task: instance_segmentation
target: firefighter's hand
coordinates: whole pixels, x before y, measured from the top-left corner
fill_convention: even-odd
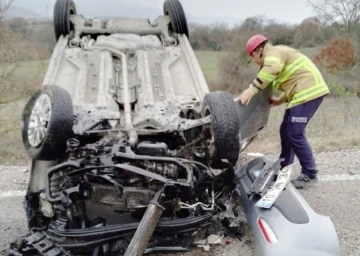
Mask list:
[[[270,98],[270,102],[271,106],[278,106],[282,104],[280,99],[278,98],[272,98],[274,97]]]
[[[239,99],[239,103],[243,104],[244,105],[248,105],[250,102],[253,96],[253,94],[247,90],[246,90],[240,95]]]

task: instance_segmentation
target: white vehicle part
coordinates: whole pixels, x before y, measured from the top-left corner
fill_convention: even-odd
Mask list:
[[[36,147],[40,145],[44,140],[48,130],[48,127],[52,113],[51,108],[51,101],[50,97],[46,94],[42,94],[37,100],[32,110],[30,117],[28,128],[28,138],[29,142],[32,147]]]
[[[181,121],[179,117],[182,110],[186,116],[189,111],[198,118],[201,112],[203,98],[209,91],[205,78],[187,37],[183,35],[176,35],[177,40],[170,44],[168,40],[162,35],[146,35],[126,33],[109,34],[108,36],[98,35],[93,43],[94,50],[90,51],[88,45],[91,37],[83,36],[77,46],[72,45],[68,37],[60,37],[52,56],[44,81],[42,85],[56,85],[68,91],[72,97],[75,119],[74,129],[75,134],[82,134],[87,131],[96,130],[95,125],[102,120],[107,120],[112,129],[126,130],[126,126],[137,130],[148,129],[163,131],[176,129]],[[132,143],[137,140],[135,134],[130,130]],[[96,28],[104,26],[98,21],[93,21]],[[125,69],[123,64],[125,60],[123,56],[126,57],[127,75],[124,75]],[[128,107],[130,98],[132,109]],[[127,83],[123,81],[124,77]]]
[[[45,216],[49,218],[55,217],[54,216],[54,212],[52,204],[46,200],[45,193],[41,193],[40,196],[40,200],[41,210],[44,215]]]
[[[180,209],[194,209],[199,206],[205,211],[210,211],[214,210],[215,202],[214,185],[215,184],[212,184],[211,199],[211,203],[208,205],[205,204],[201,202],[196,203],[192,205],[187,204],[179,201]]]
[[[115,90],[115,73],[113,69],[113,59],[110,52],[104,51],[89,52],[79,48],[69,48],[68,43],[68,37],[61,36],[53,52],[46,75],[43,81],[42,85],[56,85],[68,91],[72,97],[74,109],[82,109],[85,113],[96,112],[103,119],[111,120],[112,129],[118,124],[121,116],[117,102],[113,98],[113,94]]]
[[[278,239],[276,235],[273,230],[265,220],[261,218],[258,219],[258,224],[261,231],[264,237],[267,242],[273,244],[278,242]]]
[[[128,81],[128,77],[127,58],[126,54],[116,49],[111,48],[112,44],[108,45],[104,41],[102,46],[95,46],[95,40],[91,39],[87,45],[87,39],[85,36],[82,41],[84,48],[88,50],[105,50],[111,52],[115,56],[121,59],[122,63],[123,88],[124,101],[125,123],[125,128],[128,132],[129,138],[129,144],[134,145],[138,142],[138,137],[133,125],[131,115],[132,114],[131,110],[129,90]],[[128,47],[132,47],[129,43]],[[119,87],[118,83],[116,86]]]

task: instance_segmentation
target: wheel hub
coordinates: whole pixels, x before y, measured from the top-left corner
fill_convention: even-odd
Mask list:
[[[47,133],[50,120],[51,116],[51,100],[49,96],[43,93],[36,101],[32,110],[29,121],[28,130],[28,141],[32,147],[36,147],[40,145],[43,141]]]

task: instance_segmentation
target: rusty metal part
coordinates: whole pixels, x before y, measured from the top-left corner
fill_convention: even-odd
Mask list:
[[[108,205],[110,205],[115,208],[125,208],[124,202],[121,198],[121,193],[117,187],[112,186],[96,184],[91,184],[92,186],[92,191],[91,200],[94,202],[103,204]]]
[[[115,156],[133,160],[143,160],[159,162],[170,162],[177,164],[187,172],[187,176],[186,183],[176,183],[186,186],[190,186],[192,182],[192,177],[193,174],[191,169],[180,161],[176,159],[169,157],[159,157],[147,156],[137,155],[132,152],[131,149],[127,148],[127,152],[125,153],[121,152],[117,152],[116,151]]]
[[[126,205],[127,208],[134,209],[132,208],[146,207],[148,206],[152,198],[154,197],[155,193],[153,190],[141,188],[133,187],[124,187],[123,194],[124,194],[124,198]]]
[[[167,43],[171,44],[175,43],[175,39],[169,35],[168,26],[170,22],[170,18],[167,16],[159,16],[156,21],[158,25],[154,26],[150,25],[146,19],[134,19],[131,26],[123,25],[129,22],[121,22],[121,19],[111,20],[107,23],[106,27],[99,25],[93,23],[92,26],[88,26],[89,21],[80,15],[71,15],[71,21],[75,26],[75,36],[71,41],[71,45],[75,46],[79,45],[81,40],[80,37],[84,34],[125,34],[150,35],[162,35]]]
[[[54,197],[52,196],[51,191],[51,179],[54,174],[60,171],[65,168],[79,168],[80,166],[79,164],[73,161],[69,161],[64,163],[63,163],[53,167],[47,170],[47,172],[45,176],[45,192],[46,198],[48,201],[53,203],[54,202],[61,201],[61,197],[60,196]],[[73,192],[71,193],[78,191],[79,187],[79,186],[76,187],[70,190],[68,190],[68,193]]]
[[[133,237],[127,250],[123,256],[142,256],[148,244],[157,225],[164,210],[164,209],[160,204],[162,194],[162,190],[155,195],[153,200],[148,207],[138,227],[136,232]]]
[[[152,162],[154,163],[146,163],[146,167],[151,171],[155,173],[159,174],[168,178],[175,179],[175,181],[178,177],[178,171],[175,165],[173,164],[162,163],[158,163]]]

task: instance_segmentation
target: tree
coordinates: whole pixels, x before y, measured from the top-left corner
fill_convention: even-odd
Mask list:
[[[348,35],[351,35],[355,26],[360,20],[360,0],[310,0],[309,3],[313,8],[323,19],[327,21],[331,24],[337,22],[341,23],[344,27],[345,31]]]
[[[16,18],[12,18],[12,19],[8,21],[8,25],[11,30],[21,35],[24,39],[28,38],[29,34],[28,23],[25,19],[17,17]]]
[[[354,46],[352,42],[349,38],[345,38],[340,36],[336,36],[323,46],[320,53],[315,56],[314,62],[325,68],[329,73],[333,74],[336,72],[347,69],[351,67],[355,64],[355,51]]]
[[[28,30],[29,32],[29,38],[33,43],[36,50],[40,52],[42,51],[44,55],[44,58],[49,59],[52,53],[54,48],[56,45],[55,35],[52,22],[41,22],[43,23],[34,24],[30,26]]]
[[[0,23],[0,105],[5,104],[16,101],[22,97],[27,93],[29,88],[25,87],[21,84],[14,83],[14,74],[23,61],[33,60],[37,54],[34,50],[34,48],[31,44],[29,48],[29,41],[23,40],[21,36],[17,33],[13,31],[4,23]]]
[[[223,49],[227,42],[229,38],[229,31],[226,25],[221,23],[217,23],[212,25],[202,25],[190,24],[190,30],[191,36],[190,38],[191,44],[195,50],[208,50],[219,51]]]
[[[295,30],[294,41],[294,46],[297,47],[312,47],[316,46],[321,43],[322,43],[324,35],[322,28],[322,25],[320,21],[317,17],[311,17],[303,20],[300,25],[297,26]]]
[[[228,40],[227,40],[229,36],[228,33],[228,28],[226,24],[221,23],[217,23],[211,26],[210,37],[212,42],[213,42],[216,49],[214,50],[218,51],[222,50],[224,47],[224,46]]]
[[[0,21],[1,21],[5,18],[7,13],[10,9],[14,0],[0,0]]]
[[[39,81],[38,74],[33,74],[33,72],[18,72],[19,68],[26,61],[39,59],[40,54],[34,46],[33,42],[26,39],[13,26],[13,30],[9,27],[8,23],[3,20],[11,6],[12,1],[4,1],[0,0],[0,109],[7,104],[13,103],[32,92],[37,84],[41,83]],[[0,134],[9,132],[18,129],[18,120],[12,114],[0,117]],[[22,20],[16,20],[16,24],[21,24]]]
[[[274,45],[293,45],[294,31],[293,27],[285,24],[279,24],[272,20],[271,20],[265,25],[264,29],[264,33]]]

